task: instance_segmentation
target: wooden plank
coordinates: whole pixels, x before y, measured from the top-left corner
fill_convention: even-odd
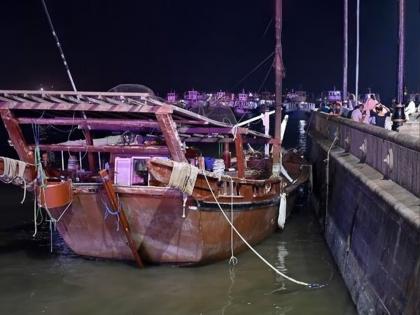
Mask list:
[[[111,206],[114,212],[116,211],[119,219],[122,225],[124,233],[126,237],[128,245],[139,268],[143,268],[143,263],[137,250],[136,245],[132,237],[128,220],[123,207],[118,203],[117,195],[109,178],[109,174],[108,174],[107,170],[100,170],[99,174],[104,184],[105,191]]]
[[[46,99],[48,101],[53,101],[55,103],[59,103],[59,104],[63,103],[68,104],[68,103],[61,99],[51,95],[43,95],[42,93],[42,98]],[[61,96],[60,94],[59,96]]]
[[[13,95],[23,94],[32,95],[36,95],[40,96],[41,95],[70,96],[83,97],[81,96],[104,97],[113,97],[117,96],[130,97],[137,97],[144,98],[151,97],[149,93],[124,92],[88,92],[80,91],[76,92],[70,91],[50,91],[28,90],[0,90],[0,95],[6,95],[4,94]]]
[[[178,129],[180,133],[190,133],[195,134],[193,133],[208,134],[232,134],[232,128],[226,127],[182,127]]]
[[[118,104],[98,104],[84,103],[74,104],[62,102],[63,103],[55,103],[47,102],[43,103],[33,102],[22,103],[18,102],[0,102],[0,109],[8,109],[31,110],[36,110],[45,111],[49,110],[60,111],[80,111],[113,112],[118,112],[125,113],[129,112],[134,113],[155,113],[158,108],[146,105],[140,106],[121,103],[117,105]]]
[[[41,151],[54,152],[64,151],[73,152],[102,152],[118,154],[135,154],[155,156],[168,156],[169,154],[168,148],[164,146],[139,146],[107,145],[103,146],[83,145],[74,145],[52,144],[41,144],[39,146]],[[27,147],[31,150],[35,148],[34,144]]]
[[[66,125],[64,126],[81,125],[82,127],[89,126],[93,130],[138,130],[144,128],[158,128],[159,124],[155,121],[147,120],[134,120],[112,119],[106,119],[86,118],[88,119],[78,118],[59,117],[53,118],[31,118],[23,117],[21,118],[17,118],[17,121],[21,124],[28,124],[51,125]]]
[[[165,139],[166,144],[171,154],[172,160],[180,162],[187,162],[184,152],[182,148],[181,141],[175,124],[170,113],[166,112],[164,108],[163,110],[157,111],[156,116],[157,120],[160,126],[161,131]]]
[[[28,146],[24,137],[21,129],[17,121],[11,111],[7,109],[0,109],[0,114],[11,141],[18,155],[20,160],[25,161],[23,162],[34,164],[34,154]]]

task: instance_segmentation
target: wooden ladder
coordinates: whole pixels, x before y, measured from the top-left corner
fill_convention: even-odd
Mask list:
[[[123,228],[127,241],[132,253],[139,268],[143,268],[144,266],[142,261],[136,248],[134,241],[131,236],[129,224],[124,209],[120,205],[117,198],[117,195],[111,182],[109,179],[109,175],[107,170],[99,170],[99,174],[102,179],[107,196],[113,211],[116,211]]]

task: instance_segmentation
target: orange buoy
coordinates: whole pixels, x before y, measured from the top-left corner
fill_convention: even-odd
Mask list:
[[[55,208],[62,207],[67,205],[71,202],[73,197],[72,184],[71,179],[66,181],[58,182],[47,182],[44,187],[38,187],[38,199],[41,207],[50,209],[51,208]]]

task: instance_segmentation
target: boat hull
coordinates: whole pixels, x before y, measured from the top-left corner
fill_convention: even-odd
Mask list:
[[[230,257],[231,245],[231,230],[229,224],[217,206],[212,203],[198,203],[192,198],[188,199],[185,209],[185,218],[183,218],[183,195],[176,190],[164,187],[140,187],[138,188],[117,188],[121,202],[127,215],[130,227],[131,235],[135,242],[142,259],[150,263],[193,264],[201,264],[224,259]],[[92,188],[76,191],[72,203],[57,225],[57,229],[66,243],[76,254],[110,259],[129,260],[134,260],[121,226],[117,229],[118,220],[116,216],[109,215],[105,218],[106,209],[104,192],[98,187],[94,192]],[[250,244],[255,244],[261,241],[276,230],[279,200],[274,199],[251,207],[235,205],[233,211],[234,225]],[[235,255],[246,249],[245,244],[234,234],[233,245]],[[50,209],[54,217],[59,217],[65,207]],[[230,203],[222,206],[230,219]]]

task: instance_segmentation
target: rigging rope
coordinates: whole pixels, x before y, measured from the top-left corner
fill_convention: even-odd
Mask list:
[[[273,62],[268,69],[263,81],[258,90],[258,93],[260,93],[260,92],[265,85],[266,82],[271,72],[272,68],[274,65],[274,60]]]
[[[275,52],[274,51],[271,53],[264,59],[255,67],[247,74],[236,84],[232,87],[232,89],[236,88],[238,86],[243,82],[252,74],[257,70],[263,65],[273,56]]]
[[[271,264],[252,247],[240,233],[229,219],[228,217],[222,208],[213,191],[204,171],[203,174],[206,181],[210,191],[219,209],[231,227],[239,237],[252,252],[270,268],[276,273],[286,279],[294,283],[311,288],[321,288],[327,285],[326,284],[308,283],[301,281],[295,279],[283,273],[276,268]]]

